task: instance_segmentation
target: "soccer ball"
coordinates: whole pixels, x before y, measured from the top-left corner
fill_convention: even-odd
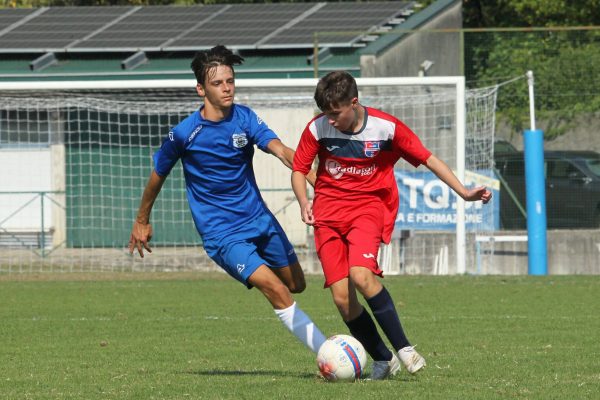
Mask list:
[[[319,349],[317,356],[317,363],[321,374],[327,381],[352,381],[360,378],[367,364],[367,356],[363,346],[358,340],[351,336],[347,335],[335,335],[328,338]]]

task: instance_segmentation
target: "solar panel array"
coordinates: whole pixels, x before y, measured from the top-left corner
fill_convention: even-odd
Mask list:
[[[140,7],[119,21],[88,39],[74,45],[75,49],[119,48],[144,49],[159,49],[167,47],[181,35],[188,31],[196,29],[219,14],[227,6],[219,5],[212,5],[208,6],[176,7],[170,6]]]
[[[237,49],[300,48],[313,48],[314,33],[318,32],[319,43],[330,46],[346,47],[355,46],[366,31],[371,30],[410,12],[415,2],[391,1],[347,3],[324,3],[230,4],[180,7],[176,6],[161,6],[69,7],[57,7],[33,9],[0,9],[0,52],[63,51],[129,51],[192,50],[211,47],[218,43]]]
[[[31,9],[2,9],[0,12],[0,34],[4,30],[9,28],[14,24],[24,19],[29,15],[33,14],[35,10]]]
[[[211,46],[218,42],[230,46],[242,46],[253,47],[262,39],[276,31],[291,21],[315,7],[315,3],[301,3],[295,4],[234,4],[208,22],[173,43],[173,47]]]
[[[9,49],[66,49],[73,43],[83,39],[109,24],[114,20],[132,9],[132,7],[59,7],[40,9],[36,15],[24,23],[9,30],[0,37],[0,48]],[[4,14],[8,10],[0,10],[0,15]]]
[[[412,7],[412,3],[404,2],[371,2],[367,3],[326,3],[322,8],[305,20],[297,24],[269,40],[268,44],[297,44],[309,42],[312,48],[313,38],[313,33],[317,31],[319,43],[342,44],[350,45],[355,42],[362,36],[364,32],[378,27],[385,24],[395,17],[405,15]]]

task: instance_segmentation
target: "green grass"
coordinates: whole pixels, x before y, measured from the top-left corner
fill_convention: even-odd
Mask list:
[[[0,276],[0,399],[387,399],[598,399],[600,388],[600,276],[511,277],[389,277],[383,280],[397,303],[407,335],[429,362],[426,371],[414,377],[403,371],[395,378],[384,382],[326,383],[317,377],[314,356],[286,331],[258,290],[250,290],[222,275],[142,275],[92,276],[66,275],[34,277]],[[295,298],[327,335],[347,332],[318,276],[309,278],[307,291]]]

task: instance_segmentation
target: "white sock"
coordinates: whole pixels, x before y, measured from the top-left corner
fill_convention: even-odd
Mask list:
[[[274,309],[275,313],[284,325],[302,342],[311,350],[316,353],[317,353],[321,345],[325,342],[326,338],[319,329],[305,313],[294,302],[290,307],[283,309]]]

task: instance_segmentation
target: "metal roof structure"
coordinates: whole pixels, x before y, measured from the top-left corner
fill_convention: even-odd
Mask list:
[[[415,3],[407,1],[376,1],[355,3],[300,3],[232,4],[187,6],[44,7],[35,9],[0,9],[0,53],[123,52],[191,51],[208,48],[220,43],[237,50],[258,49],[289,49],[298,48],[311,49],[314,45],[314,32],[320,32],[319,41],[321,47],[365,47],[364,39],[369,40],[367,33],[402,22],[404,18],[411,14]]]
[[[242,4],[222,4],[187,6],[44,7],[29,9],[0,9],[0,81],[32,81],[150,79],[188,79],[191,75],[190,63],[195,53],[222,43],[245,58],[244,64],[236,67],[236,75],[241,78],[312,78],[330,71],[344,69],[358,77],[362,74],[361,59],[363,55],[377,55],[409,36],[409,32],[436,18],[455,4],[460,4],[459,0],[437,0],[424,9],[415,1],[377,1],[345,2]]]

